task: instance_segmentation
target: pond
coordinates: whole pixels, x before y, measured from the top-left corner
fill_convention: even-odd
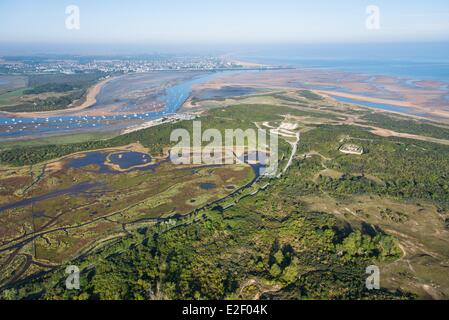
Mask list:
[[[218,187],[213,183],[201,183],[200,186],[201,189],[206,190],[210,190],[215,189]]]
[[[84,154],[82,157],[69,160],[65,166],[68,169],[72,168],[77,169],[83,169],[97,173],[114,174],[120,173],[120,171],[115,170],[108,164],[117,165],[123,170],[129,171],[142,171],[153,170],[161,164],[150,164],[152,159],[150,155],[144,153],[131,151],[111,152],[97,152],[92,152]],[[96,168],[86,168],[93,165]]]
[[[342,97],[332,97],[336,100],[342,102],[354,104],[362,106],[365,106],[383,110],[390,111],[408,113],[412,110],[411,109],[406,107],[401,107],[389,104],[376,103],[364,101],[360,101],[348,98]]]
[[[121,153],[116,153],[109,156],[109,158],[110,162],[119,166],[120,168],[125,170],[129,169],[133,167],[145,165],[150,163],[151,162],[151,158],[148,154],[136,152],[119,152]]]

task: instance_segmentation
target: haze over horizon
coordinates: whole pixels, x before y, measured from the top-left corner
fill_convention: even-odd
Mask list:
[[[145,47],[209,46],[294,43],[362,43],[407,42],[442,42],[449,41],[449,3],[444,0],[433,1],[431,5],[422,1],[352,0],[340,2],[326,0],[313,3],[295,0],[267,1],[254,0],[240,1],[233,0],[212,2],[200,0],[186,2],[179,0],[157,1],[147,1],[137,0],[130,3],[100,0],[94,2],[85,0],[71,1],[57,1],[5,0],[0,3],[0,47],[12,46],[18,48],[25,45],[54,46],[61,45],[84,46],[97,45]],[[80,11],[80,30],[70,30],[66,28],[66,8],[70,5],[77,5]],[[371,30],[365,26],[368,15],[367,8],[373,5],[379,8],[380,29]]]

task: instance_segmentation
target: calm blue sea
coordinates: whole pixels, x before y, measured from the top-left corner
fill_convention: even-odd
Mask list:
[[[375,75],[387,75],[421,80],[437,80],[449,82],[449,43],[401,43],[399,44],[372,44],[318,45],[272,46],[237,55],[239,59],[278,66],[284,66],[331,69]]]

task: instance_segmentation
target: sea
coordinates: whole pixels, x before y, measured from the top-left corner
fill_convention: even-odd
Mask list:
[[[449,42],[426,42],[422,43],[416,43],[346,44],[322,45],[317,44],[293,45],[273,45],[237,54],[236,59],[277,66],[286,66],[304,68],[315,68],[344,71],[372,75],[384,75],[417,80],[435,80],[449,83]]]

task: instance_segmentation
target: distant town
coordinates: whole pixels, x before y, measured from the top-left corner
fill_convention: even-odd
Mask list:
[[[174,71],[172,70],[198,71],[229,70],[236,69],[240,70],[248,67],[240,63],[218,57],[210,56],[188,56],[152,55],[150,56],[120,56],[108,57],[96,56],[90,57],[68,56],[34,56],[6,57],[0,58],[0,74],[34,74],[51,73],[72,74],[93,72],[116,73],[142,73],[154,71]],[[250,69],[268,69],[263,66],[259,67],[252,65]]]

